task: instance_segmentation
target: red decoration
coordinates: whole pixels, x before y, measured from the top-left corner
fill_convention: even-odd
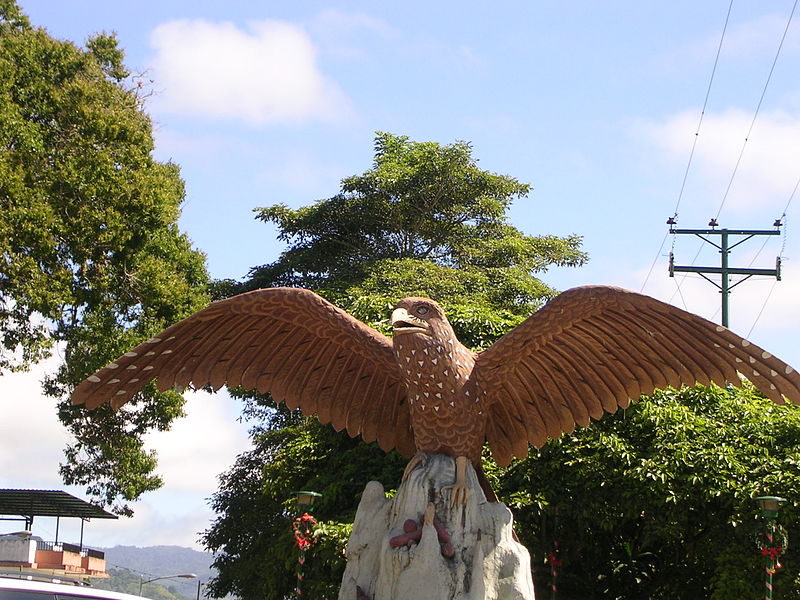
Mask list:
[[[555,552],[550,551],[547,555],[547,562],[553,567],[559,567],[563,565],[563,561],[558,558]]]
[[[295,541],[298,548],[303,553],[312,546],[315,540],[313,533],[313,529],[317,524],[316,520],[308,513],[305,513],[294,520],[292,527],[294,532]],[[304,561],[301,554],[300,563],[301,565]]]
[[[766,559],[766,571],[771,577],[777,570],[783,568],[778,558],[785,553],[788,541],[788,537],[785,529],[781,526],[771,522],[768,529],[764,534],[758,536],[756,542],[759,554]]]
[[[780,546],[776,547],[766,547],[761,549],[761,556],[768,556],[771,560],[775,561],[779,555],[783,553],[784,549]]]

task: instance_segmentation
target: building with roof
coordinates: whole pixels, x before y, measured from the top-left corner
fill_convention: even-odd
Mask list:
[[[102,552],[85,547],[83,543],[84,524],[93,519],[117,519],[117,516],[63,491],[48,490],[0,489],[0,521],[18,521],[24,523],[24,529],[12,533],[0,534],[0,568],[84,577],[106,577],[105,557]],[[59,541],[59,526],[62,518],[77,518],[81,519],[80,538],[77,544]],[[55,539],[50,541],[32,535],[31,531],[35,517],[56,518]]]

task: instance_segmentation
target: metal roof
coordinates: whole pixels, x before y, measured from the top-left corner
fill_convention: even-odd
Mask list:
[[[62,491],[50,490],[0,489],[0,515],[11,515],[31,518],[37,516],[62,517],[72,517],[86,519],[118,519],[117,515],[107,512],[101,508]]]

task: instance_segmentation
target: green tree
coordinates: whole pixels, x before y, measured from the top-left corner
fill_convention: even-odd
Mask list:
[[[203,537],[204,544],[216,552],[214,565],[219,575],[209,582],[209,592],[214,598],[231,594],[240,598],[290,598],[295,584],[294,574],[298,555],[291,527],[296,508],[292,492],[307,489],[323,492],[312,510],[322,532],[306,556],[303,590],[308,597],[335,597],[344,567],[342,552],[350,533],[357,503],[366,482],[371,479],[382,481],[389,488],[399,480],[406,461],[394,452],[388,455],[373,444],[367,445],[313,419],[286,415],[293,424],[277,429],[259,427],[252,435],[254,448],[238,457],[233,467],[220,477],[220,488],[212,497],[211,506],[220,515]]]
[[[376,289],[388,284],[412,291],[420,277],[429,285],[441,276],[442,285],[430,295],[443,298],[452,292],[467,293],[470,300],[497,307],[510,308],[524,316],[556,292],[533,275],[554,266],[579,266],[588,258],[580,249],[580,237],[527,236],[509,224],[505,215],[513,200],[526,196],[531,187],[511,177],[482,170],[477,165],[468,142],[458,142],[444,146],[434,142],[414,142],[403,136],[380,132],[376,134],[374,167],[364,173],[343,179],[338,195],[295,210],[279,205],[257,209],[259,220],[276,223],[280,231],[279,238],[290,245],[275,262],[253,269],[248,287],[284,285],[320,290],[330,296],[355,297],[347,291],[360,292],[362,284]]]
[[[77,382],[137,342],[207,303],[204,258],[176,227],[185,190],[176,165],[153,160],[152,124],[144,111],[140,88],[129,76],[114,35],[100,34],[90,39],[83,50],[70,42],[55,40],[42,29],[33,27],[13,0],[0,0],[0,370],[24,369],[47,355],[56,344],[65,358],[63,366],[45,382],[46,393],[62,399]],[[181,411],[183,400],[177,393],[155,396],[151,390],[128,408],[115,413],[106,407],[91,413],[62,401],[58,414],[75,438],[61,471],[68,483],[88,484],[90,494],[111,505],[117,498],[132,499],[161,483],[152,473],[156,458],[143,450],[141,435],[152,428],[164,429]]]
[[[535,277],[551,266],[578,266],[586,260],[578,237],[527,236],[509,224],[505,215],[513,199],[527,195],[529,186],[507,176],[489,173],[478,168],[467,143],[444,144],[412,142],[405,137],[379,132],[376,139],[374,166],[363,174],[344,179],[339,195],[296,210],[281,206],[258,209],[259,219],[275,222],[289,246],[274,263],[256,268],[244,288],[283,285],[312,287],[360,319],[387,333],[386,319],[393,304],[403,296],[424,295],[440,301],[460,338],[475,347],[486,346],[557,292]],[[222,476],[220,489],[211,502],[219,517],[203,537],[207,547],[215,552],[219,577],[210,583],[212,595],[276,599],[290,597],[294,586],[293,570],[297,556],[290,527],[293,489],[311,489],[324,493],[314,511],[325,531],[307,557],[304,590],[309,596],[330,597],[336,593],[344,564],[342,553],[363,487],[374,478],[390,488],[398,483],[406,460],[317,423],[282,409],[275,412],[269,399],[241,390],[233,392],[245,400],[247,413],[259,423],[252,432],[255,449],[241,456],[231,470]]]
[[[498,480],[499,491],[515,513],[518,535],[540,562],[557,539],[560,548],[559,591],[565,598],[589,599],[758,598],[763,590],[763,563],[754,542],[763,525],[753,498],[764,494],[796,498],[800,493],[800,409],[795,405],[778,406],[749,388],[734,390],[701,387],[660,391],[618,413],[548,444],[507,468]],[[798,553],[792,550],[782,561],[786,567],[775,575],[781,598],[800,598]],[[791,504],[782,512],[781,521],[792,529],[798,517]]]

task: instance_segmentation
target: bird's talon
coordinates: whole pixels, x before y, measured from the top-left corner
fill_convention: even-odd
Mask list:
[[[451,490],[450,499],[450,507],[459,504],[466,504],[469,500],[471,496],[471,491],[466,482],[466,467],[468,463],[468,459],[462,455],[455,458],[456,476],[455,482],[451,485],[443,486],[441,490]]]
[[[471,491],[467,486],[456,483],[452,485],[443,486],[442,490],[451,490],[450,497],[450,506],[454,506],[458,504],[467,504],[471,496]]]
[[[423,466],[427,464],[427,459],[425,455],[421,453],[419,453],[412,458],[407,465],[405,469],[401,479],[401,483],[404,483],[410,475],[413,470],[419,466]]]

